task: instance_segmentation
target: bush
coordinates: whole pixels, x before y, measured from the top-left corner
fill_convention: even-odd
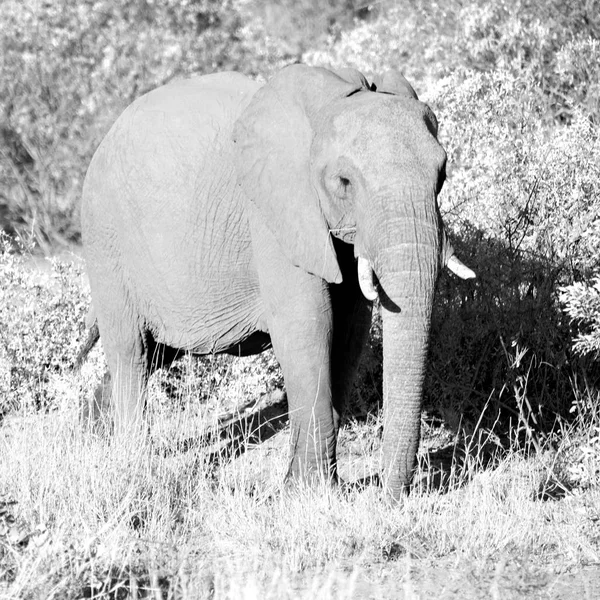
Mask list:
[[[534,80],[498,70],[488,74],[460,72],[442,82],[431,98],[442,125],[441,137],[449,155],[451,176],[440,201],[446,222],[478,274],[477,282],[466,285],[443,279],[434,318],[433,365],[428,382],[428,395],[440,410],[464,414],[475,422],[484,403],[491,401],[490,419],[501,413],[518,421],[524,411],[539,427],[552,425],[557,414],[566,414],[579,391],[572,381],[597,382],[598,372],[588,361],[580,361],[571,351],[571,330],[559,303],[558,288],[597,272],[600,235],[600,138],[598,128],[580,112],[574,112],[571,125],[548,129],[543,122],[544,105],[538,102]]]
[[[462,69],[487,73],[498,70],[518,78],[525,77],[535,82],[529,93],[536,95],[544,120],[569,120],[574,108],[584,108],[587,114],[597,116],[599,109],[597,87],[600,77],[598,58],[600,30],[600,16],[589,3],[566,4],[552,1],[540,3],[529,0],[506,0],[490,3],[483,0],[438,2],[429,0],[415,4],[407,0],[399,0],[390,5],[387,11],[381,11],[378,18],[342,32],[340,36],[331,36],[327,48],[308,51],[303,59],[311,63],[340,67],[352,65],[368,74],[376,73],[391,68],[401,69],[420,94],[438,80]]]
[[[324,44],[330,36],[336,39],[343,30],[352,28],[354,18],[365,20],[374,18],[378,11],[376,6],[366,5],[360,0],[279,0],[275,1],[253,0],[246,0],[238,4],[243,23],[243,27],[240,34],[257,56],[272,56],[271,60],[267,61],[275,66],[280,67],[287,63],[303,61],[306,53]]]
[[[565,306],[565,310],[573,322],[581,327],[574,339],[573,347],[576,352],[583,355],[590,354],[597,360],[600,356],[600,277],[596,276],[589,282],[578,282],[560,288],[560,300]]]
[[[86,312],[89,306],[89,296],[81,285],[82,269],[73,262],[56,258],[49,260],[50,270],[40,268],[31,257],[32,243],[15,243],[5,234],[0,232],[0,357],[0,417],[13,410],[24,410],[55,409],[60,403],[60,385],[53,385],[73,367],[75,357],[81,343]]]

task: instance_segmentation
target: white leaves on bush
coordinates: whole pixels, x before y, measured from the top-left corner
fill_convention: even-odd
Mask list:
[[[62,388],[57,378],[72,367],[75,356],[81,344],[85,315],[89,305],[89,297],[81,282],[81,266],[72,261],[53,259],[43,268],[37,265],[25,246],[21,246],[18,254],[11,246],[8,236],[0,231],[0,414],[14,408],[33,409],[53,407]]]
[[[559,288],[560,300],[563,304],[566,312],[574,323],[580,326],[580,332],[575,336],[573,346],[575,351],[581,354],[591,354],[597,358],[600,357],[600,276],[596,276],[589,283],[579,282]]]

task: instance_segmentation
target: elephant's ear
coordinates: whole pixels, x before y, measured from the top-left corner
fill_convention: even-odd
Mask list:
[[[321,109],[330,103],[360,89],[356,84],[345,81],[328,70],[300,65],[292,65],[282,70],[255,94],[251,102],[236,122],[233,133],[238,181],[247,197],[259,210],[267,226],[281,245],[283,251],[294,264],[333,283],[341,283],[342,277],[327,223],[320,206],[318,196],[313,186],[310,170],[310,151],[314,133],[314,127]]]
[[[334,73],[344,80],[349,82],[354,83],[363,88],[364,88],[370,91],[371,87],[366,78],[361,72],[354,68],[350,67],[345,67],[333,70]]]
[[[373,79],[373,83],[374,91],[408,97],[418,100],[418,96],[413,88],[403,75],[398,71],[392,70],[388,70],[382,76],[376,75]]]

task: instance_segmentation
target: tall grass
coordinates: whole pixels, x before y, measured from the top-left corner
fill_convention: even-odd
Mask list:
[[[253,597],[253,593],[274,597],[351,597],[358,578],[372,568],[390,569],[403,560],[436,560],[449,556],[463,573],[477,565],[484,571],[497,565],[499,560],[525,557],[540,568],[548,562],[562,569],[600,562],[600,541],[593,533],[599,516],[600,494],[597,484],[600,434],[579,428],[563,435],[558,452],[548,445],[528,459],[519,452],[505,452],[492,469],[481,468],[487,461],[485,447],[476,436],[450,444],[455,456],[447,462],[447,484],[424,483],[400,503],[392,505],[376,486],[364,490],[296,487],[289,491],[282,483],[287,461],[286,430],[234,460],[215,464],[209,444],[198,444],[191,451],[175,450],[191,431],[202,432],[212,421],[183,409],[164,411],[152,399],[153,423],[150,436],[116,442],[83,434],[76,418],[77,382],[72,381],[70,409],[43,416],[14,413],[5,419],[0,444],[0,497],[18,504],[6,505],[1,560],[6,598],[38,598],[117,597],[115,589],[134,590],[158,585],[164,597],[196,598],[211,591],[216,598]],[[377,446],[361,456],[349,451],[355,438],[371,433],[365,425],[353,424],[341,432],[342,464],[350,458],[370,462]],[[547,485],[558,474],[561,459],[564,468],[586,470],[591,478],[578,481],[577,493]],[[421,456],[417,480],[425,482],[432,465],[426,454]],[[564,461],[565,443],[571,456]]]

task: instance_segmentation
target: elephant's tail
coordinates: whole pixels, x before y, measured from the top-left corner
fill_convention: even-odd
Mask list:
[[[88,316],[88,336],[84,344],[80,350],[75,361],[74,368],[77,372],[80,370],[82,365],[85,361],[89,353],[92,349],[99,339],[100,335],[97,321],[93,315],[93,308]],[[93,320],[90,324],[89,322],[93,317]]]

